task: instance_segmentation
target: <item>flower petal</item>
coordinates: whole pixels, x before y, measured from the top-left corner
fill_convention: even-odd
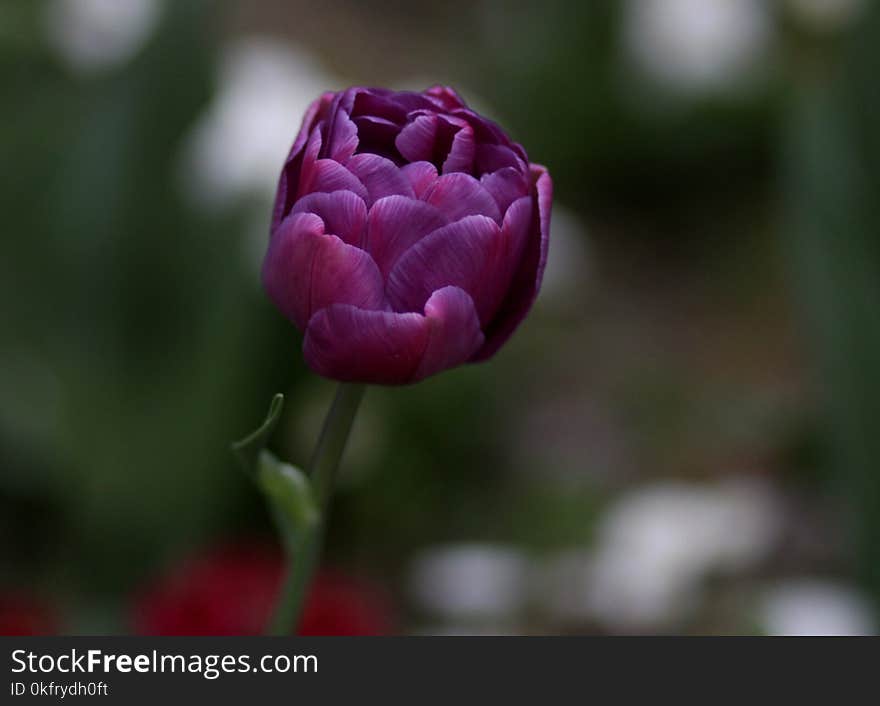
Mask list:
[[[529,186],[525,176],[516,169],[511,167],[505,167],[495,172],[483,175],[480,180],[483,185],[496,201],[501,212],[506,212],[512,202],[527,194]]]
[[[394,100],[393,96],[380,95],[373,91],[362,91],[356,97],[353,105],[352,116],[356,118],[361,116],[366,117],[370,116],[385,120],[400,125],[405,121],[408,110]]]
[[[484,360],[492,356],[511,335],[528,312],[537,296],[542,280],[548,252],[550,219],[553,185],[546,168],[533,163],[530,168],[535,187],[532,216],[529,231],[521,260],[513,278],[510,289],[500,309],[491,323],[484,329],[486,333],[486,344],[472,357],[474,361]]]
[[[467,124],[463,124],[455,133],[449,153],[442,165],[442,171],[444,174],[456,172],[470,172],[473,166],[475,151],[475,144],[473,131]]]
[[[439,85],[434,85],[425,90],[425,94],[435,100],[447,110],[466,108],[466,104],[459,94],[451,87]]]
[[[362,198],[350,191],[342,190],[328,193],[324,192],[311,193],[296,201],[291,213],[312,213],[320,217],[324,224],[324,231],[337,236],[346,243],[359,247],[362,245],[367,215],[366,206]]]
[[[325,92],[317,99],[310,104],[303,118],[300,130],[293,144],[286,160],[284,164],[290,164],[293,160],[300,152],[305,145],[311,134],[315,126],[326,116],[328,109],[334,98],[334,93],[330,92]]]
[[[508,167],[515,169],[525,177],[528,172],[525,163],[512,149],[502,145],[486,144],[481,144],[476,148],[475,159],[475,165],[476,173],[480,175],[497,171]]]
[[[400,168],[388,159],[379,155],[366,153],[356,155],[347,162],[346,166],[365,186],[369,197],[366,203],[371,204],[376,200],[385,196],[397,194],[415,198],[415,194],[409,181],[401,172]]]
[[[301,329],[305,328],[313,312],[335,303],[340,303],[369,308],[380,308],[384,305],[383,278],[369,254],[344,242],[336,236],[322,232],[324,225],[318,216],[308,213],[297,213],[285,219],[271,237],[262,272],[264,287],[278,308]]]
[[[475,153],[475,143],[473,130],[466,121],[450,116],[442,116],[435,113],[426,113],[417,116],[401,130],[395,141],[397,147],[402,156],[411,162],[420,161],[429,161],[437,165],[442,165],[443,174],[461,171],[471,172]]]
[[[353,192],[366,201],[368,197],[368,192],[364,185],[353,173],[337,162],[329,159],[318,159],[308,174],[304,172],[300,181],[299,190],[299,197],[316,192],[331,192],[345,190]]]
[[[417,313],[396,313],[358,308],[350,305],[336,304],[316,312],[308,323],[303,344],[304,357],[311,368],[320,375],[337,380],[382,384],[403,384],[410,381],[421,361],[427,342],[427,330],[423,316]]]
[[[287,165],[282,170],[280,175],[273,207],[270,228],[270,233],[276,229],[282,220],[287,214],[292,204],[293,198],[289,185],[290,179],[288,172]]]
[[[401,129],[400,125],[384,118],[372,116],[358,116],[353,119],[358,131],[358,152],[377,154],[388,158],[397,163],[404,160],[395,146],[395,140]]]
[[[483,345],[484,339],[473,300],[465,291],[457,287],[447,286],[434,292],[425,304],[425,316],[429,329],[428,341],[420,364],[412,378],[413,382],[458,365],[467,360]]]
[[[316,127],[327,113],[334,96],[333,92],[326,92],[310,104],[303,118],[300,129],[282,168],[274,204],[270,232],[275,229],[288,213],[297,188],[301,163],[303,159],[302,151],[313,132],[321,132]]]
[[[500,284],[499,288],[505,296],[515,274],[518,269],[527,245],[533,223],[533,198],[529,196],[523,196],[513,202],[506,212],[501,230],[502,242],[498,273]]]
[[[316,312],[308,324],[303,347],[305,360],[318,374],[338,380],[383,384],[403,384],[413,382],[466,361],[482,344],[484,340],[471,298],[459,288],[447,287],[432,294],[425,306],[424,313],[394,313],[363,309],[348,305],[336,304]]]
[[[309,184],[314,180],[316,164],[323,144],[323,131],[325,124],[322,120],[315,128],[309,138],[298,160],[298,181],[301,190],[304,184]]]
[[[406,110],[408,113],[417,110],[436,110],[437,103],[421,93],[410,91],[393,92],[389,97],[396,103]]]
[[[403,166],[401,170],[405,176],[409,179],[417,198],[423,198],[424,193],[431,187],[438,177],[437,169],[432,163],[425,161],[417,161]]]
[[[420,311],[433,291],[448,285],[458,286],[470,294],[473,299],[481,321],[488,322],[492,314],[490,307],[497,298],[493,289],[501,239],[499,226],[490,218],[480,215],[469,216],[436,230],[420,240],[402,255],[387,278],[386,292],[393,309],[397,311]]]
[[[411,162],[420,161],[431,161],[434,154],[434,147],[438,130],[438,117],[433,114],[419,116],[403,128],[394,143],[402,156]]]
[[[503,129],[496,123],[468,108],[464,107],[459,109],[454,109],[450,111],[451,115],[466,121],[474,130],[478,143],[510,145],[510,141]]]
[[[330,127],[326,148],[326,156],[336,161],[344,163],[353,155],[358,146],[358,128],[345,110],[338,110],[335,115],[333,123]]]
[[[387,276],[401,255],[413,245],[427,235],[448,223],[444,215],[435,207],[422,201],[398,195],[394,195],[377,200],[370,209],[367,222],[366,240],[363,247],[372,255],[383,276]]]
[[[486,215],[498,222],[501,220],[501,213],[492,195],[473,177],[468,174],[457,172],[439,177],[423,196],[424,200],[439,208],[450,221],[456,220],[469,215]]]

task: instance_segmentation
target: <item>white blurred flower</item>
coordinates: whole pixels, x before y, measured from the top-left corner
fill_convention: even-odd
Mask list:
[[[866,4],[865,0],[788,0],[788,4],[796,19],[815,31],[826,32],[832,32],[840,30],[852,23],[864,8]]]
[[[207,211],[238,203],[243,197],[257,197],[271,202],[283,162],[298,131],[304,114],[310,103],[335,83],[314,58],[301,49],[264,37],[240,39],[225,49],[221,65],[217,94],[185,143],[182,166],[182,181],[189,196]]]
[[[703,579],[711,573],[733,573],[744,570],[764,557],[773,546],[779,530],[778,510],[771,494],[760,484],[737,480],[709,486],[670,483],[636,490],[613,506],[600,525],[588,603],[596,619],[611,629],[621,631],[662,629],[683,618],[699,599]]]
[[[870,605],[864,596],[854,588],[843,583],[825,580],[808,578],[782,582],[766,591],[762,601],[760,618],[761,626],[766,634],[780,636],[854,636],[875,634],[877,627]]]
[[[436,617],[454,620],[500,620],[514,616],[524,605],[527,597],[527,561],[521,552],[511,547],[480,544],[459,544],[432,548],[425,551],[416,559],[410,571],[409,586],[413,600],[422,610]]]
[[[145,43],[157,25],[161,12],[161,0],[51,0],[46,7],[45,20],[49,43],[58,54],[73,70],[83,73],[91,73],[121,65],[131,58]]]
[[[759,66],[771,40],[772,22],[769,4],[760,0],[627,0],[624,28],[624,43],[631,58],[639,69],[652,78],[673,88],[697,91],[723,89],[746,78]]]

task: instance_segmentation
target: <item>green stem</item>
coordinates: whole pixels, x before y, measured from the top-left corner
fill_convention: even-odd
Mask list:
[[[317,444],[308,468],[308,472],[312,485],[314,496],[322,515],[326,514],[336,474],[353,422],[366,388],[362,384],[340,383],[331,407],[326,418]]]
[[[287,550],[287,564],[284,582],[267,634],[282,636],[294,634],[298,626],[308,587],[311,581],[320,547],[323,525],[319,522],[301,535],[295,557],[293,551]]]
[[[304,602],[320,553],[324,530],[336,475],[355,416],[365,391],[365,386],[360,384],[341,383],[325,421],[308,469],[314,496],[319,512],[318,520],[285,541],[287,556],[287,570],[283,588],[270,625],[270,635],[289,635],[294,633],[299,623]]]

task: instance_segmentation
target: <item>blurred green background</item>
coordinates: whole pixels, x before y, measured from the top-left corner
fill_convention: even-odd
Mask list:
[[[284,391],[289,400],[274,448],[295,463],[306,461],[334,387],[303,366],[298,333],[273,308],[258,285],[275,178],[307,104],[322,91],[357,84],[415,88],[446,82],[504,125],[554,177],[556,193],[547,279],[533,314],[492,362],[459,369],[412,387],[369,390],[357,422],[332,514],[325,563],[383,587],[400,633],[619,633],[873,634],[880,605],[880,104],[880,8],[865,0],[669,0],[409,3],[400,1],[0,0],[0,194],[3,216],[0,293],[0,604],[37,606],[62,633],[125,633],[132,629],[133,598],[184,559],[236,541],[274,541],[262,500],[236,467],[227,445],[259,424],[272,393]]]

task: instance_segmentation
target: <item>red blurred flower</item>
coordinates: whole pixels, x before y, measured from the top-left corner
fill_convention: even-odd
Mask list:
[[[263,547],[234,546],[224,548],[176,567],[165,577],[149,588],[138,600],[134,612],[134,629],[138,634],[159,635],[256,635],[261,634],[274,606],[283,575],[283,563],[279,554]],[[381,593],[369,583],[334,571],[323,570],[317,575],[306,603],[299,635],[376,635],[390,632],[391,626],[387,605]]]
[[[0,635],[6,636],[53,635],[57,630],[56,620],[52,611],[46,606],[32,598],[17,594],[0,594]]]

